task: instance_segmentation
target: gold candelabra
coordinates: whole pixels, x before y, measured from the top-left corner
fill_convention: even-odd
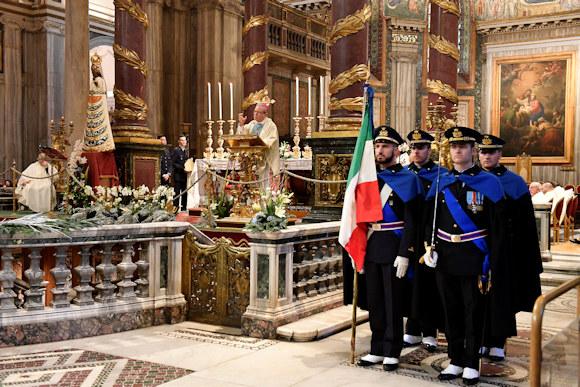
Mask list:
[[[224,157],[224,150],[223,146],[224,142],[223,133],[223,129],[225,121],[223,120],[219,120],[217,121],[218,127],[218,138],[217,140],[218,146],[217,150],[216,148],[215,157],[218,159],[223,159]]]
[[[314,118],[315,117],[309,116],[307,117],[305,117],[307,123],[306,128],[306,134],[305,138],[308,139],[312,137],[312,122]]]
[[[235,120],[232,119],[227,121],[229,125],[229,135],[234,135],[234,131],[236,120]]]
[[[449,118],[446,112],[446,108],[441,97],[439,97],[435,104],[429,103],[426,116],[426,123],[427,129],[434,132],[435,141],[432,146],[433,148],[434,157],[440,160],[442,165],[447,168],[450,168],[452,164],[449,149],[449,143],[443,136],[444,131],[451,127],[456,126],[457,114],[458,109],[456,104],[450,109]]]
[[[206,122],[208,126],[208,131],[207,146],[205,149],[204,154],[204,158],[207,159],[212,159],[214,155],[213,146],[212,148],[213,142],[213,131],[212,129],[214,121],[210,120],[206,121]]]
[[[322,115],[317,116],[317,117],[319,121],[319,126],[318,131],[320,132],[325,130],[326,124],[326,119],[327,117],[323,115]]]
[[[295,145],[292,149],[293,153],[293,158],[298,159],[301,157],[300,144],[300,123],[302,119],[302,117],[295,116],[293,119],[295,123],[293,141]]]

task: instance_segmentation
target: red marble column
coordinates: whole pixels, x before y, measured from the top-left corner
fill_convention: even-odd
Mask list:
[[[331,53],[331,76],[332,80],[344,72],[349,70],[356,65],[367,65],[368,61],[368,18],[364,17],[367,19],[364,25],[359,25],[360,30],[352,34],[337,38],[332,44]],[[338,108],[333,108],[333,101],[348,100],[354,98],[363,97],[363,87],[364,81],[361,80],[347,86],[331,95],[330,112],[330,117],[328,121],[328,130],[359,130],[362,113],[362,103],[359,109],[354,110]],[[368,0],[334,0],[332,3],[332,11],[333,31],[337,22],[346,18],[353,20],[354,14],[362,15],[361,10],[368,6]],[[370,18],[370,7],[367,13]]]
[[[147,124],[147,106],[145,100],[146,91],[145,84],[148,69],[145,59],[146,46],[145,41],[145,31],[149,23],[147,15],[144,11],[144,0],[126,0],[115,2],[115,42],[114,46],[115,58],[115,122],[113,129],[115,137],[151,137]]]
[[[456,91],[457,83],[457,68],[458,62],[451,55],[442,53],[430,45],[429,50],[428,88],[429,92],[428,96],[429,102],[434,104],[441,95],[447,111],[449,113],[451,107],[457,102],[442,95],[429,86],[429,81],[441,81],[443,85],[449,85],[453,91]],[[438,5],[438,1],[431,1],[431,19],[429,29],[430,36],[439,36],[456,46],[458,42],[458,24],[459,16],[455,13],[445,9]],[[457,5],[457,14],[459,9]],[[456,8],[452,7],[453,11]]]
[[[267,0],[245,0],[245,13],[243,33],[243,62],[244,66],[243,70],[244,80],[244,99],[242,103],[242,108],[249,119],[253,116],[253,112],[256,102],[262,98],[267,86],[267,57],[265,57],[267,49],[267,24],[266,20],[267,8]],[[260,62],[250,67],[248,66],[249,58],[256,60]]]

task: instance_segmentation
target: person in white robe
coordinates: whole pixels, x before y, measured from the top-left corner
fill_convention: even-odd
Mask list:
[[[238,133],[258,135],[268,148],[265,155],[265,160],[266,164],[264,168],[260,168],[259,178],[264,179],[268,176],[278,176],[280,169],[279,140],[277,125],[268,117],[269,103],[258,103],[253,111],[254,119],[247,124],[244,124],[247,118],[241,112],[238,117]],[[270,177],[270,184],[272,179]]]
[[[58,173],[57,168],[51,165],[48,161],[45,153],[39,153],[37,161],[28,166],[23,172],[18,182],[15,190],[15,194],[18,198],[19,203],[26,206],[35,212],[41,213],[51,211],[56,206],[56,191],[54,183],[58,178]]]

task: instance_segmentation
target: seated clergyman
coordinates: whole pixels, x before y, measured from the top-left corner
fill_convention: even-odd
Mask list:
[[[56,203],[56,191],[53,182],[58,179],[58,170],[48,162],[47,155],[42,152],[38,154],[37,161],[31,164],[23,171],[22,175],[18,181],[15,193],[18,198],[18,202],[36,212],[46,212],[52,210]]]

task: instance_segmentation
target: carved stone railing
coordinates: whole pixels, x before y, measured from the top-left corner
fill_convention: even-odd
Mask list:
[[[268,49],[270,56],[282,56],[289,60],[300,61],[324,69],[329,69],[329,49],[326,38],[327,32],[327,27],[325,23],[302,12],[291,7],[283,5],[275,1],[268,1]]]
[[[255,337],[268,338],[276,338],[276,328],[287,323],[339,306],[342,302],[342,251],[337,239],[340,221],[313,224],[295,225],[279,232],[247,233],[250,240],[250,303],[242,318],[242,330],[244,334]]]
[[[111,225],[74,231],[67,237],[61,234],[49,233],[31,235],[23,234],[0,238],[1,263],[0,280],[0,346],[30,344],[105,334],[160,324],[182,321],[185,313],[185,300],[181,292],[181,273],[182,241],[189,224],[180,222],[165,222],[133,225]],[[26,334],[32,331],[39,332],[34,335]]]

